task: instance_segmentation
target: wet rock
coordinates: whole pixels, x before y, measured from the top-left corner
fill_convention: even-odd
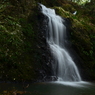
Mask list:
[[[38,21],[37,25],[38,23],[38,30],[37,35],[38,39],[37,42],[37,46],[39,58],[38,60],[40,65],[41,65],[37,70],[36,68],[36,73],[38,73],[38,82],[39,80],[46,81],[46,80],[50,81],[53,79],[48,77],[52,76],[52,66],[53,58],[52,58],[49,45],[47,43],[46,39],[48,31],[48,21],[49,21],[47,17],[41,13],[41,9],[39,5],[38,9],[39,7],[38,11],[39,10],[38,16],[37,17]],[[49,79],[46,79],[47,78]]]

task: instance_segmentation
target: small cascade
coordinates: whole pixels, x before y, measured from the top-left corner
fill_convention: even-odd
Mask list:
[[[54,62],[56,63],[52,64],[53,73],[55,77],[56,76],[58,77],[58,81],[81,81],[81,78],[78,70],[74,62],[66,49],[65,44],[67,36],[66,33],[66,27],[63,23],[66,21],[59,16],[57,15],[56,14],[54,9],[46,8],[44,5],[40,4],[41,8],[42,8],[41,11],[45,16],[47,16],[49,20],[48,25],[47,41],[48,45],[49,43],[51,53],[54,59]]]

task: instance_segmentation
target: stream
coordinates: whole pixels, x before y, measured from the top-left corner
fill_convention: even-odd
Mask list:
[[[30,83],[28,88],[25,89],[25,91],[28,92],[22,95],[95,95],[95,83],[82,82],[78,83],[80,82],[42,82],[40,83],[32,83],[32,84]],[[8,90],[6,91],[11,91],[15,89],[15,90],[22,91],[23,91],[23,89],[22,84],[6,83],[0,83],[0,92],[4,91]]]

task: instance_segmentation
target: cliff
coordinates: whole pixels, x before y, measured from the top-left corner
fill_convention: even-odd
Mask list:
[[[0,80],[5,81],[9,81],[7,80],[14,81],[35,81],[43,79],[46,76],[52,75],[51,69],[52,59],[50,54],[48,44],[47,46],[45,37],[46,35],[44,32],[47,26],[43,26],[44,20],[45,17],[41,14],[40,14],[38,6],[38,2],[44,4],[48,7],[53,8],[56,10],[56,14],[58,14],[63,17],[67,19],[72,23],[71,28],[71,34],[70,39],[72,43],[72,46],[75,52],[77,53],[78,59],[74,58],[74,60],[79,68],[81,74],[84,80],[95,80],[95,58],[94,60],[95,54],[94,55],[95,49],[95,19],[94,17],[95,13],[94,2],[89,3],[84,6],[77,5],[76,3],[64,0],[13,0],[5,0],[7,1],[2,0],[1,2],[0,0]],[[76,12],[76,14],[73,13]]]

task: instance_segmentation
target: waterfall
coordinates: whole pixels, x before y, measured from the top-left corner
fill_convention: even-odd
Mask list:
[[[46,16],[47,16],[49,20],[48,25],[47,41],[48,45],[49,43],[51,53],[54,59],[54,62],[56,63],[52,64],[53,73],[55,77],[56,76],[58,77],[58,81],[81,81],[81,77],[80,76],[77,68],[74,62],[66,49],[65,44],[67,36],[66,33],[66,28],[64,24],[63,23],[65,22],[64,19],[63,20],[60,16],[56,15],[55,11],[54,9],[46,8],[44,5],[40,4],[41,8],[41,12]]]

